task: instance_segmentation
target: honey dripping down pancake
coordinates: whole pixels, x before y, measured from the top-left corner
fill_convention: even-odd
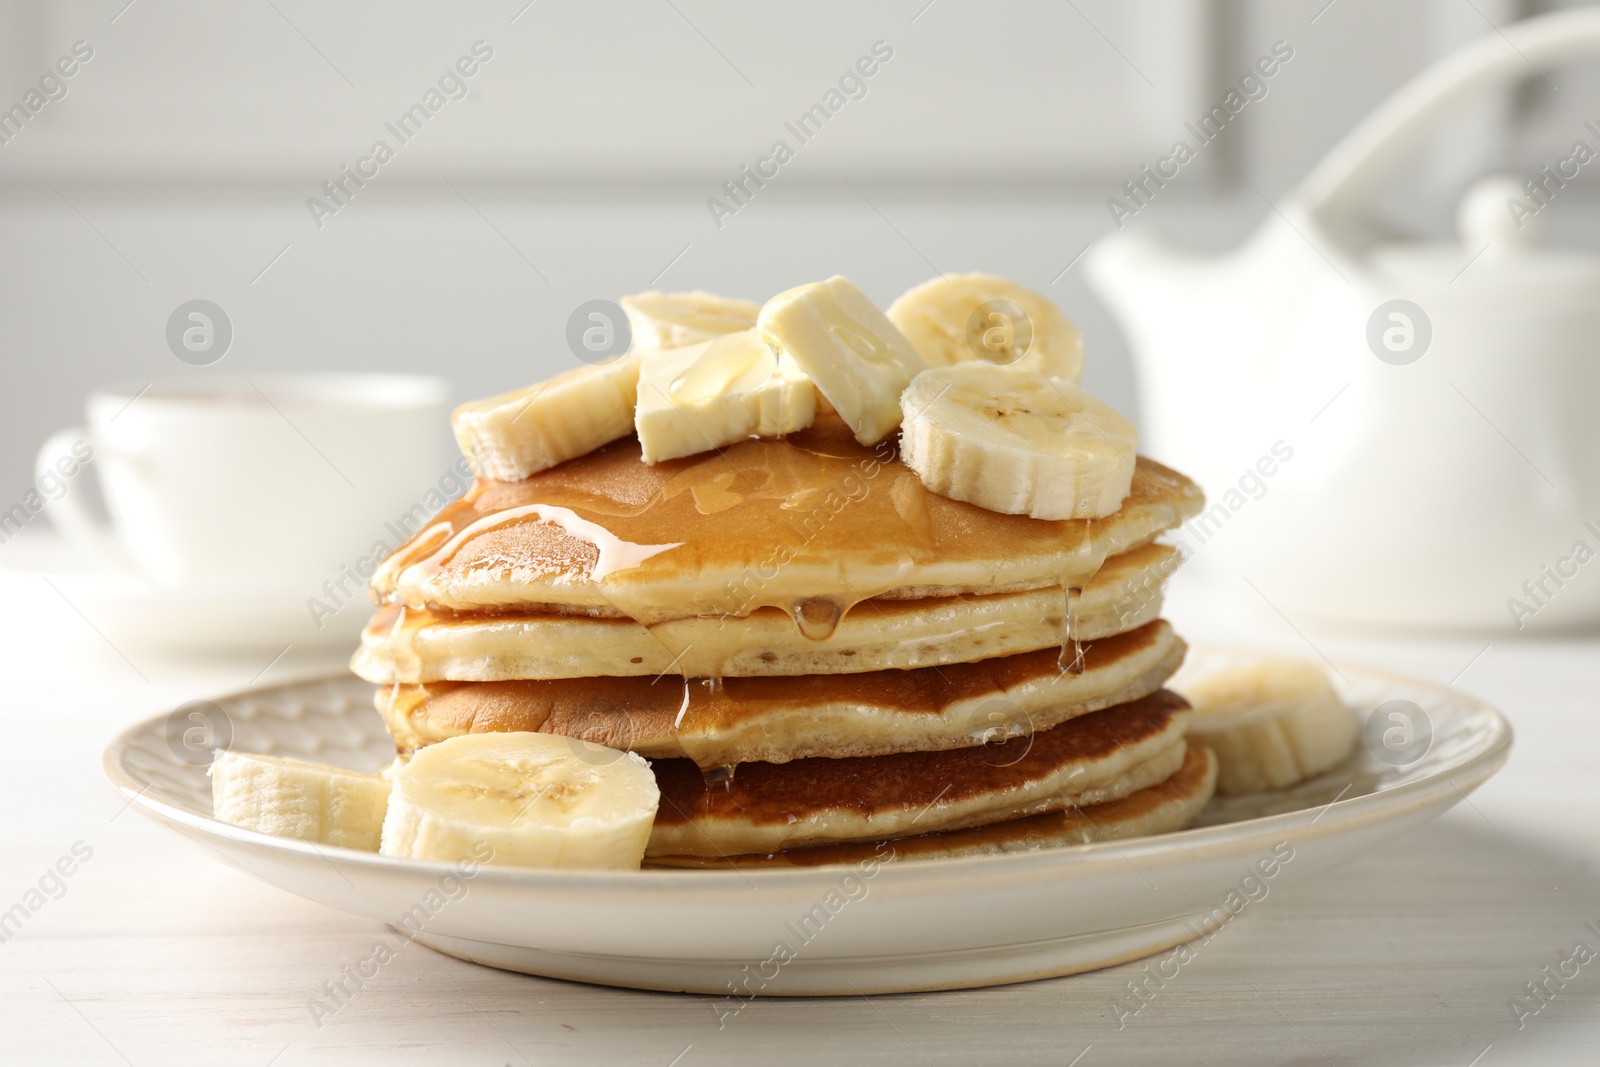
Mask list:
[[[404,758],[420,747],[469,732],[534,731],[564,735],[657,759],[688,757],[705,769],[751,762],[780,763],[799,758],[861,756],[965,747],[1053,727],[1076,716],[1138,699],[1160,688],[1181,663],[1186,647],[1164,620],[1119,635],[1084,643],[1082,672],[1062,672],[1055,648],[946,667],[855,674],[726,679],[719,687],[697,680],[612,677],[472,683],[449,682],[379,689],[375,700]]]
[[[633,619],[648,625],[689,616],[742,616],[763,607],[782,610],[808,635],[823,638],[851,606],[869,598],[918,598],[1082,585],[1112,556],[1145,544],[1199,512],[1203,498],[1193,482],[1156,462],[1140,457],[1131,494],[1117,513],[1100,519],[1048,521],[990,511],[931,493],[898,458],[892,441],[862,447],[836,415],[823,414],[810,429],[779,439],[741,441],[721,450],[647,466],[636,439],[628,437],[516,483],[478,481],[463,499],[447,507],[380,567],[371,584],[377,598],[409,607],[471,612],[544,610]]]
[[[647,860],[645,866],[708,869],[796,867],[913,860],[946,859],[1037,851],[1132,838],[1182,830],[1191,824],[1214,793],[1218,768],[1217,758],[1207,746],[1190,743],[1179,771],[1163,781],[1114,800],[969,828],[873,842],[827,845],[769,853],[726,856],[656,856]]]
[[[690,760],[658,760],[651,764],[662,796],[646,855],[729,855],[770,852],[832,842],[869,841],[981,825],[1033,814],[1113,800],[1168,779],[1182,765],[1185,753],[1184,732],[1192,713],[1181,697],[1163,689],[1140,700],[1075,718],[1052,729],[990,745],[942,751],[837,759],[802,759],[783,764],[748,763],[710,781]]]
[[[1052,647],[1063,650],[1063,669],[1075,669],[1073,641],[1093,640],[1134,629],[1160,617],[1163,583],[1179,563],[1178,551],[1153,543],[1111,558],[1075,597],[1056,587],[990,595],[871,601],[858,605],[823,638],[806,637],[786,614],[767,607],[744,617],[688,617],[648,626],[626,619],[547,614],[470,615],[409,610],[393,605],[380,609],[365,629],[351,668],[360,676],[379,684],[664,675],[709,678],[842,674],[969,662]]]

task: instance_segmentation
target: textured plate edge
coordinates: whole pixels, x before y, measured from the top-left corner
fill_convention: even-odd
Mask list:
[[[1495,774],[1508,759],[1515,735],[1501,711],[1463,691],[1396,672],[1345,663],[1337,666],[1362,677],[1387,680],[1404,689],[1422,689],[1464,701],[1488,714],[1493,728],[1481,748],[1452,768],[1383,790],[1313,808],[1118,842],[1102,842],[1034,852],[884,864],[898,890],[937,889],[940,882],[982,870],[985,879],[1033,881],[1042,876],[1089,877],[1086,869],[1144,859],[1154,868],[1189,862],[1194,851],[1240,855],[1259,849],[1263,840],[1316,838],[1395,820],[1412,811],[1435,806],[1442,795],[1450,806]],[[253,832],[145,795],[150,786],[139,786],[123,768],[120,759],[135,734],[151,728],[171,710],[144,718],[119,731],[102,752],[102,769],[123,799],[150,816],[258,850],[285,851],[367,867],[438,877],[452,868],[445,864],[397,858],[332,846],[319,846]],[[667,889],[711,888],[759,881],[802,890],[837,878],[837,866],[767,870],[650,870],[619,872],[562,871],[485,867],[477,877],[533,889],[569,890],[580,887],[595,893],[631,892],[643,885]],[[257,698],[280,690],[355,680],[353,673],[311,675],[263,687],[246,687],[210,699],[217,701]],[[1227,651],[1231,646],[1201,646],[1197,649]]]

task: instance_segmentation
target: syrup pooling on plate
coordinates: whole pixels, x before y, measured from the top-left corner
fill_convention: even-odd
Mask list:
[[[862,447],[836,415],[821,415],[813,427],[779,440],[742,441],[719,451],[649,466],[640,461],[637,441],[627,438],[517,483],[481,481],[385,563],[373,580],[378,595],[409,604],[467,611],[502,611],[551,604],[651,623],[692,615],[744,616],[763,606],[792,613],[794,602],[819,595],[838,597],[845,611],[859,601],[941,578],[939,568],[960,567],[991,585],[1083,584],[1098,569],[1117,534],[1115,522],[1047,521],[996,513],[929,493],[897,458],[891,442]],[[1191,483],[1150,463],[1150,477],[1141,477],[1128,505],[1144,509],[1140,538],[1179,521],[1200,499]]]

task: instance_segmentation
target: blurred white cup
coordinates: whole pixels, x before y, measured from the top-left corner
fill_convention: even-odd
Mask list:
[[[86,426],[53,434],[39,453],[35,473],[66,486],[47,511],[68,542],[95,562],[114,567],[130,559],[157,582],[176,585],[219,581],[276,581],[324,577],[371,548],[384,534],[385,522],[408,512],[438,477],[444,461],[446,386],[437,378],[378,374],[296,374],[234,379],[176,379],[108,388],[91,393],[86,402]],[[108,530],[87,505],[84,481],[64,476],[65,456],[81,460],[87,438],[112,525]]]

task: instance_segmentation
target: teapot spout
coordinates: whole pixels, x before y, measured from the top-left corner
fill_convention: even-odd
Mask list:
[[[1242,357],[1235,346],[1213,345],[1213,339],[1236,334],[1240,318],[1254,318],[1256,310],[1249,306],[1262,293],[1231,284],[1242,266],[1240,252],[1222,257],[1190,254],[1171,247],[1145,233],[1122,231],[1102,239],[1086,258],[1086,274],[1091,287],[1104,300],[1125,333],[1146,398],[1156,383],[1184,376],[1198,358],[1225,360],[1227,365],[1211,368],[1231,374]]]
[[[1085,264],[1091,284],[1108,300],[1116,300],[1125,291],[1130,295],[1148,279],[1171,267],[1185,256],[1145,232],[1123,230],[1109,235],[1097,242],[1088,254]]]

